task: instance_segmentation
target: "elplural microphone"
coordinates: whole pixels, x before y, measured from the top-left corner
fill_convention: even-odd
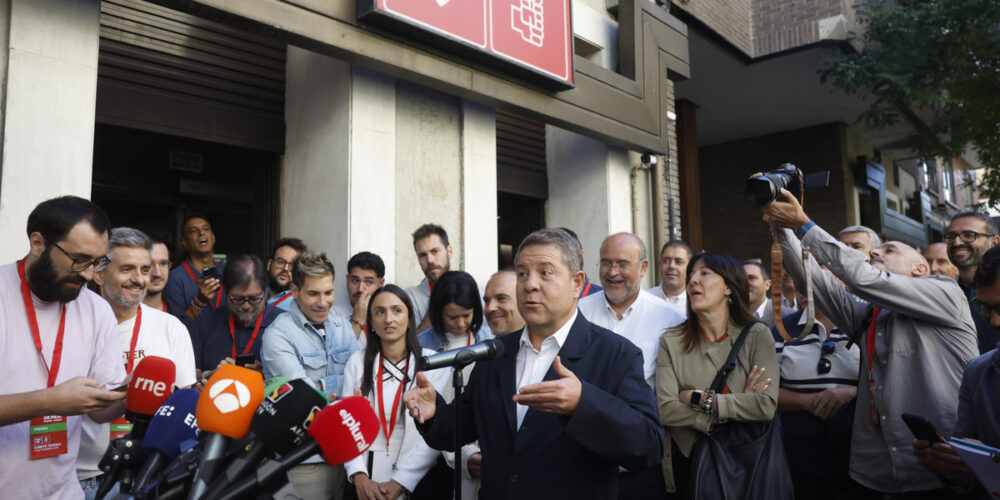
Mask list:
[[[165,465],[176,458],[181,452],[180,443],[197,438],[198,430],[195,413],[199,395],[198,391],[191,389],[181,389],[174,393],[153,415],[141,447],[147,453],[147,459],[137,475],[132,491],[139,491],[155,477]]]
[[[199,428],[203,436],[203,448],[198,470],[188,496],[188,500],[196,500],[202,497],[209,485],[220,472],[229,438],[242,439],[248,434],[251,421],[264,395],[264,383],[260,372],[233,365],[224,365],[215,371],[206,383],[196,406],[196,416]]]
[[[370,402],[359,395],[338,400],[316,413],[306,432],[313,438],[276,460],[268,461],[259,468],[254,475],[240,480],[218,500],[230,500],[239,498],[256,489],[273,485],[274,478],[283,477],[288,470],[321,450],[324,460],[331,465],[340,465],[362,454],[370,448],[381,427]]]
[[[306,430],[318,412],[327,406],[327,397],[301,378],[289,381],[274,383],[265,388],[265,396],[258,407],[249,427],[256,437],[245,453],[230,462],[223,473],[213,482],[204,495],[205,498],[216,498],[222,495],[229,486],[250,473],[269,452],[276,452],[283,455],[289,453],[309,439]]]
[[[155,356],[146,356],[139,361],[132,372],[132,378],[129,384],[126,395],[126,418],[133,423],[131,438],[142,439],[152,416],[159,408],[172,394],[176,375],[176,369],[174,363],[166,358]]]
[[[423,370],[427,371],[447,367],[464,367],[474,362],[479,361],[491,360],[498,356],[502,355],[504,351],[504,347],[502,343],[499,339],[490,339],[475,344],[471,346],[446,351],[433,355],[424,357],[424,365]]]

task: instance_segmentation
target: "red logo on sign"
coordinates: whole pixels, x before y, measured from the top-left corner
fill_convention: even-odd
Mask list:
[[[491,27],[490,32],[490,50],[498,54],[522,63],[536,70],[566,81],[572,81],[571,73],[570,18],[569,0],[490,0]]]
[[[460,39],[484,49],[487,45],[486,0],[378,0],[378,5],[382,9],[408,18],[427,29]]]

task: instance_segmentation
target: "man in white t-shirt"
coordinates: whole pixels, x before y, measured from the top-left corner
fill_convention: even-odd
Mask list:
[[[94,266],[104,263],[110,223],[105,212],[89,201],[73,196],[66,196],[42,202],[29,214],[27,228],[31,250],[23,260],[0,267],[0,376],[0,496],[7,498],[42,498],[79,499],[84,497],[74,471],[80,441],[81,415],[86,414],[95,421],[109,422],[123,414],[125,393],[110,390],[122,384],[126,376],[118,348],[115,316],[107,303],[84,286],[94,276]]]
[[[666,301],[670,305],[686,316],[687,310],[686,278],[687,266],[692,256],[692,251],[688,244],[680,240],[671,240],[664,244],[659,255],[659,272],[661,284],[646,290],[651,294]]]
[[[193,351],[189,334],[181,322],[174,316],[142,303],[149,281],[152,264],[152,240],[144,233],[133,228],[119,227],[111,230],[107,251],[109,262],[95,273],[94,280],[100,288],[102,296],[110,305],[118,322],[118,338],[122,364],[129,373],[145,356],[157,356],[169,359],[176,365],[175,384],[181,388],[196,383]],[[77,465],[77,473],[85,493],[90,498],[96,491],[100,472],[98,465],[109,443],[113,431],[125,431],[128,427],[121,427],[122,420],[113,424],[97,423],[89,418],[83,418],[83,431]]]

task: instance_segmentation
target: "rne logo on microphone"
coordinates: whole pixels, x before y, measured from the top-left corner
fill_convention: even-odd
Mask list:
[[[167,386],[165,382],[161,381],[155,381],[149,378],[137,377],[134,383],[133,387],[139,390],[151,393],[156,396],[161,397],[166,394]]]
[[[209,396],[217,410],[223,414],[232,412],[242,408],[249,404],[251,397],[250,391],[245,384],[237,380],[231,379],[223,379],[212,385],[209,389]]]

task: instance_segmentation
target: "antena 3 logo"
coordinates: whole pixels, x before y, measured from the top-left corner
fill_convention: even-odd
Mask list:
[[[215,407],[220,413],[224,414],[232,412],[242,408],[249,404],[251,397],[250,391],[245,384],[237,380],[231,379],[223,379],[209,387],[209,396]]]

